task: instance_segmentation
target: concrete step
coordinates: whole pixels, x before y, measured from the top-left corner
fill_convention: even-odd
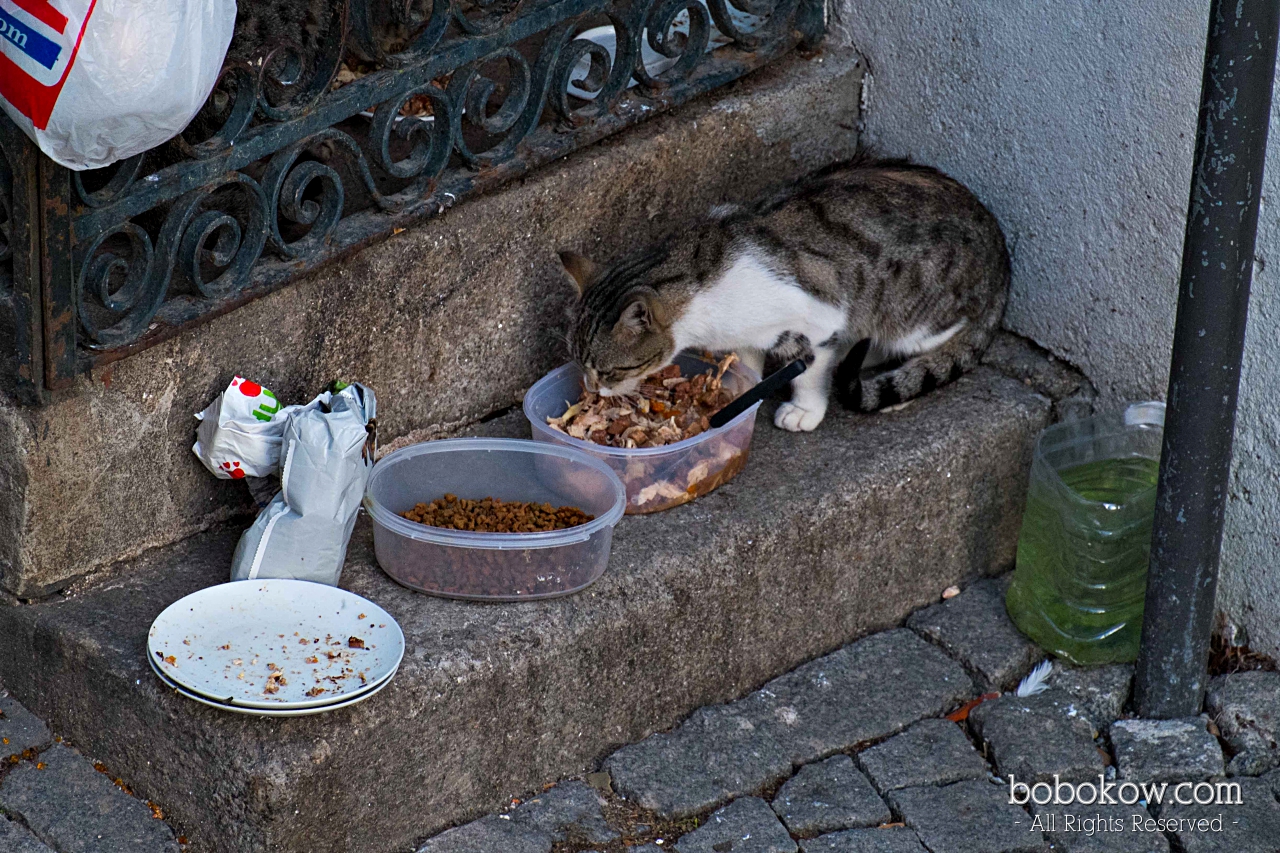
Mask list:
[[[831,49],[810,57],[790,56],[743,80],[550,165],[501,190],[475,199],[215,320],[96,372],[41,409],[15,409],[0,399],[0,593],[31,600],[59,591],[84,575],[247,513],[250,507],[243,484],[213,479],[193,457],[194,412],[203,410],[237,372],[261,382],[286,402],[304,403],[335,378],[358,379],[376,390],[383,441],[415,431],[437,435],[511,406],[536,379],[566,358],[560,334],[573,291],[564,278],[556,252],[567,247],[611,262],[724,202],[742,202],[856,151],[862,68],[856,55]]]
[[[384,606],[404,627],[408,652],[395,682],[369,702],[330,714],[289,720],[252,719],[204,708],[163,689],[143,659],[147,628],[156,614],[183,594],[225,580],[238,529],[203,534],[118,568],[106,580],[42,604],[0,607],[0,677],[20,700],[125,777],[139,794],[160,804],[204,848],[220,853],[394,851],[548,782],[588,770],[615,748],[671,726],[696,707],[729,699],[868,633],[894,625],[952,585],[1007,568],[1012,561],[1033,439],[1050,418],[1053,396],[1072,390],[1062,371],[1012,341],[1002,343],[1005,372],[988,366],[893,413],[865,416],[834,410],[816,433],[799,435],[776,431],[763,411],[747,467],[734,481],[694,503],[657,515],[625,518],[617,528],[609,569],[597,584],[573,598],[516,605],[477,605],[435,599],[397,586],[376,568],[368,522],[357,525],[342,584]],[[528,435],[517,413],[483,425],[488,434]]]

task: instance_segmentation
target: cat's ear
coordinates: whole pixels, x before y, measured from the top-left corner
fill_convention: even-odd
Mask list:
[[[589,259],[571,251],[562,251],[558,253],[564,269],[570,279],[574,284],[580,297],[595,282],[599,272],[599,266]]]
[[[614,328],[614,332],[632,337],[639,337],[664,321],[663,306],[656,292],[648,288],[628,294],[626,303]]]

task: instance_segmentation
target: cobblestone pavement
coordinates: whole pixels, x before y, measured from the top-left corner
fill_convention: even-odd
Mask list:
[[[177,853],[183,848],[176,833],[165,823],[160,809],[133,796],[123,781],[112,777],[107,767],[90,761],[49,731],[48,727],[0,688],[0,853]]]
[[[623,747],[604,759],[598,772],[552,786],[498,813],[427,839],[417,853],[1025,853],[1280,853],[1280,673],[1247,673],[1214,679],[1205,716],[1185,720],[1157,721],[1130,719],[1123,713],[1133,678],[1129,665],[1079,669],[1056,663],[1043,693],[1018,697],[1017,684],[1044,655],[1014,629],[1003,609],[1004,580],[986,580],[909,618],[907,627],[874,634],[811,662],[735,702],[701,708],[675,729]],[[1063,804],[1010,803],[1011,781],[1052,784],[1058,781],[1110,785],[1109,796],[1123,800],[1140,790],[1116,793],[1123,783],[1168,783],[1165,803]],[[1175,805],[1171,793],[1181,783],[1239,783],[1240,805]]]
[[[909,618],[905,627],[874,634],[787,673],[737,701],[698,709],[678,727],[617,750],[581,779],[562,781],[493,814],[427,839],[418,853],[1007,853],[1280,853],[1280,673],[1250,672],[1213,678],[1201,717],[1168,721],[1134,720],[1123,712],[1131,689],[1132,667],[1073,668],[1056,662],[1045,689],[1036,695],[1016,696],[1016,685],[1044,655],[1010,624],[1003,606],[1004,580],[986,580]],[[0,853],[179,853],[186,844],[155,807],[131,795],[126,784],[64,742],[0,688]],[[1129,804],[1011,804],[1010,781],[1050,784],[1060,782],[1151,783],[1237,783],[1241,802],[1231,805]]]

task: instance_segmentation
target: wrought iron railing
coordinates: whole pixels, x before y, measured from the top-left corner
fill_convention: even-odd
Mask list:
[[[350,0],[333,4],[335,17],[322,39],[307,52],[286,45],[227,63],[203,111],[178,139],[107,169],[75,174],[41,155],[0,115],[0,289],[9,306],[0,335],[13,342],[10,389],[27,402],[70,384],[78,373],[159,342],[185,327],[224,313],[414,220],[441,212],[469,194],[497,185],[632,123],[741,76],[803,43],[815,45],[824,24],[820,0],[394,0]]]

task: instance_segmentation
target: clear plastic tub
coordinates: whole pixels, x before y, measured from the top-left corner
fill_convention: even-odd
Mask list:
[[[626,514],[640,514],[661,511],[690,501],[709,492],[736,476],[746,464],[759,404],[755,405],[721,428],[710,430],[686,440],[655,448],[612,448],[573,438],[550,427],[546,418],[561,416],[582,393],[581,370],[569,363],[553,371],[537,382],[526,394],[523,407],[535,440],[582,450],[606,462],[621,478],[626,490]],[[736,396],[743,394],[761,380],[757,373],[736,362],[725,375],[724,384]],[[683,354],[675,359],[687,376],[705,371],[716,364],[696,355]]]
[[[512,601],[543,599],[576,593],[603,575],[611,548],[612,530],[623,514],[625,497],[622,484],[609,466],[577,450],[524,440],[502,439],[454,439],[422,443],[398,450],[379,461],[371,473],[363,504],[373,519],[376,560],[386,573],[401,585],[434,595],[465,600]],[[409,521],[399,515],[419,503],[435,500],[448,492],[469,499],[493,498],[574,506],[595,517],[591,522],[568,529],[538,533],[480,533],[437,528]]]

